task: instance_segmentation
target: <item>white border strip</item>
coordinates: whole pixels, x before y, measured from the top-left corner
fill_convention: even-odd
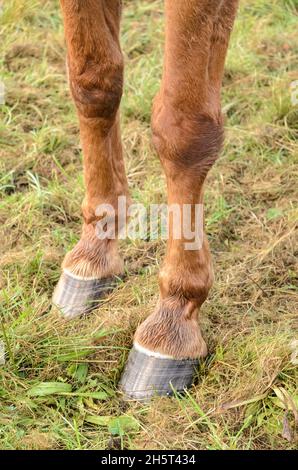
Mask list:
[[[146,348],[145,348],[138,343],[136,342],[133,343],[133,344],[136,350],[148,356],[164,359],[174,359],[173,356],[165,355],[161,354],[161,353],[149,350]]]
[[[95,277],[85,277],[77,275],[73,273],[67,269],[64,268],[63,271],[65,273],[69,276],[73,278],[73,279],[85,281],[97,280],[101,280],[101,278]]]

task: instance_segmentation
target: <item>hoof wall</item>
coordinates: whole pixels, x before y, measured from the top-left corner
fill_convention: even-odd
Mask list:
[[[63,316],[68,319],[72,319],[80,315],[89,313],[91,311],[98,305],[98,300],[113,288],[115,283],[112,278],[98,279],[80,279],[63,272],[57,285],[54,292],[52,302],[60,311]]]
[[[126,399],[141,401],[148,401],[154,396],[168,396],[173,395],[174,391],[181,392],[192,385],[194,375],[199,363],[199,359],[177,359],[158,357],[147,355],[133,347],[131,351],[123,374],[119,386]]]

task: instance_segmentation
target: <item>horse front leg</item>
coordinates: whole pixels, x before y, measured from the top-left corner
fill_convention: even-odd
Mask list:
[[[203,204],[204,185],[207,174],[217,158],[223,141],[223,123],[220,104],[220,90],[224,61],[231,24],[234,18],[229,15],[225,20],[221,18],[222,7],[228,5],[229,1],[166,0],[166,33],[165,62],[161,88],[154,104],[152,122],[154,143],[166,175],[169,208],[176,207],[182,215],[188,207],[192,238],[186,237],[180,219],[180,237],[176,237],[178,223],[171,217],[169,221],[169,237],[165,260],[159,276],[160,298],[155,310],[137,329],[132,350],[121,381],[121,388],[127,397],[140,400],[146,400],[156,393],[162,395],[172,393],[173,388],[180,391],[191,385],[199,359],[207,355],[207,348],[201,333],[198,318],[198,311],[206,299],[213,280],[213,275],[208,242],[205,235],[199,236],[201,218],[195,219]],[[227,21],[230,27],[224,28]]]
[[[78,112],[84,163],[84,176],[86,192],[82,207],[84,221],[80,240],[66,256],[62,264],[62,275],[53,295],[53,302],[68,319],[90,311],[95,307],[98,300],[113,283],[113,279],[123,272],[123,263],[118,253],[117,237],[98,237],[97,224],[107,212],[101,213],[100,208],[111,208],[111,216],[115,216],[117,225],[118,196],[128,196],[128,190],[122,153],[119,118],[119,106],[122,94],[123,78],[123,60],[119,42],[119,27],[121,12],[121,0],[61,0],[61,4],[64,21],[70,89]]]

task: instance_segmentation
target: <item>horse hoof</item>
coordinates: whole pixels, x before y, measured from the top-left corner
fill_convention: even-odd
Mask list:
[[[90,312],[98,306],[98,301],[115,286],[115,281],[111,278],[96,279],[88,278],[84,279],[63,271],[58,283],[53,294],[52,302],[54,306],[58,308],[63,317],[67,319],[71,319]]]
[[[133,347],[131,351],[123,374],[120,381],[119,387],[126,399],[136,400],[141,402],[148,401],[155,395],[162,396],[169,396],[173,395],[174,391],[183,392],[192,385],[194,376],[199,363],[199,359],[177,359],[164,357],[157,354],[149,355],[144,353]]]

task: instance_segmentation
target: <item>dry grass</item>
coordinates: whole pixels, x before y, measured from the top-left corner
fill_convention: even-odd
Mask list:
[[[121,247],[126,261],[126,280],[92,316],[66,324],[50,313],[51,292],[59,276],[59,266],[64,254],[78,239],[80,231],[80,205],[83,195],[81,160],[76,116],[68,94],[65,73],[63,32],[56,0],[40,1],[10,0],[0,20],[1,36],[1,77],[6,87],[6,104],[1,106],[0,150],[1,312],[2,335],[6,348],[6,364],[0,368],[0,439],[2,448],[34,449],[45,448],[74,449],[136,448],[141,449],[291,449],[296,446],[295,421],[297,426],[297,368],[291,355],[297,317],[297,248],[295,244],[295,225],[297,217],[297,161],[298,109],[290,103],[290,83],[297,78],[298,47],[296,33],[298,4],[296,0],[243,0],[231,43],[224,81],[223,105],[226,116],[226,145],[222,156],[210,173],[206,194],[207,228],[215,263],[216,283],[202,311],[201,321],[210,352],[199,373],[199,381],[184,398],[155,399],[150,406],[124,405],[116,394],[117,384],[136,326],[153,308],[157,299],[157,274],[164,251],[164,242],[124,241]],[[126,56],[126,89],[122,105],[123,135],[130,188],[133,198],[146,204],[165,201],[164,178],[151,146],[149,125],[151,101],[158,87],[161,70],[163,35],[163,8],[160,0],[126,2],[123,21],[122,42]],[[40,383],[53,381],[71,385],[71,391],[43,396],[34,387]]]

